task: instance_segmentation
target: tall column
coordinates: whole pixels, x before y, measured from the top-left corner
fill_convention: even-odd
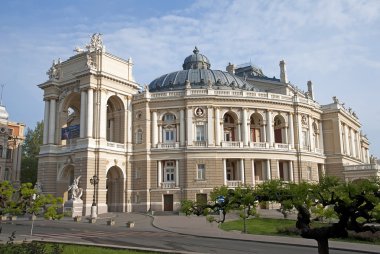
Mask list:
[[[274,133],[272,121],[272,113],[269,109],[267,112],[267,142],[269,142],[269,146],[272,147],[273,147],[273,137]]]
[[[193,123],[192,116],[193,116],[192,112],[192,108],[191,107],[187,109],[187,144],[188,146],[192,146],[193,144]]]
[[[100,93],[100,120],[98,124],[99,124],[100,136],[101,139],[106,139],[106,135],[107,119],[107,106],[106,93],[101,90],[97,91]]]
[[[351,146],[352,156],[355,157],[356,157],[356,149],[355,138],[355,134],[352,128],[350,129],[351,133]]]
[[[264,119],[263,124],[261,128],[262,130],[262,140],[259,141],[261,142],[268,142],[267,140],[266,127],[267,129],[266,125],[266,121]]]
[[[151,122],[152,126],[151,125],[152,133],[152,148],[156,148],[157,146],[158,139],[157,138],[158,131],[157,120],[157,113],[158,112],[154,111],[152,113],[152,124]]]
[[[280,173],[279,160],[276,161],[277,170],[276,168],[277,174],[277,179],[280,179]]]
[[[226,163],[226,159],[223,159],[223,173],[224,181],[224,185],[227,186],[227,172]]]
[[[213,114],[213,109],[212,107],[208,107],[208,111],[207,118],[208,116],[207,126],[207,130],[208,146],[213,146],[214,144],[214,131]]]
[[[270,180],[271,178],[271,171],[270,164],[270,160],[268,160],[270,159],[266,160],[266,180]]]
[[[315,147],[315,145],[313,141],[313,131],[314,133],[312,123],[312,117],[310,116],[308,116],[309,126],[309,147],[310,151],[313,151]]]
[[[256,170],[255,167],[255,162],[253,158],[251,164],[252,162],[252,185],[255,185],[256,184],[255,171]]]
[[[84,138],[85,136],[85,125],[86,105],[86,94],[85,90],[82,90],[81,92],[81,96],[80,101],[81,99],[80,112],[80,138]]]
[[[48,142],[49,125],[49,121],[50,105],[50,101],[46,99],[45,102],[44,120],[43,138],[43,144],[47,144]]]
[[[162,126],[160,123],[158,126],[158,143],[161,144],[162,142]]]
[[[293,115],[294,114],[290,113],[288,115],[289,134],[288,132],[289,136],[289,143],[293,149],[294,147],[294,128],[293,119]]]
[[[295,117],[297,117],[297,121],[298,137],[298,144],[299,148],[303,148],[304,140],[303,142],[302,127],[302,118],[301,114],[299,114]]]
[[[344,154],[345,153],[344,149],[345,145],[345,140],[343,138],[344,129],[341,122],[338,120],[339,136],[340,146],[341,154]]]
[[[162,179],[162,163],[159,159],[157,162],[158,171],[157,182],[158,189],[159,188],[161,187]]]
[[[344,126],[345,132],[345,137],[346,151],[346,155],[350,155],[350,146],[348,134],[349,129],[348,131],[348,126],[346,125]]]
[[[176,160],[175,176],[175,186],[178,187],[179,185],[179,160]]]
[[[240,164],[239,162],[240,166],[240,172],[241,180],[242,184],[245,184],[245,179],[244,164],[244,159],[240,159]]]
[[[94,105],[93,100],[94,96],[92,87],[87,90],[87,131],[86,136],[90,138],[94,137],[93,136],[93,119]]]
[[[180,146],[185,146],[185,113],[184,109],[181,109],[180,112]]]
[[[323,150],[324,150],[323,134],[322,123],[322,121],[319,121],[319,148]]]
[[[215,136],[215,144],[216,146],[220,146],[220,139],[221,135],[220,128],[220,112],[219,108],[215,108],[215,133],[216,131]]]
[[[54,144],[55,142],[55,129],[56,111],[56,100],[55,98],[50,100],[50,104],[49,121],[49,132],[48,143],[50,144]]]
[[[293,165],[293,161],[289,161],[289,172],[290,176],[288,177],[290,177],[290,181],[293,182],[294,180],[294,172]]]
[[[130,144],[132,143],[132,139],[133,135],[132,130],[133,123],[132,122],[132,97],[128,96],[127,101],[127,122],[126,126],[127,130],[127,143]]]
[[[237,139],[234,140],[236,141],[242,141],[241,128],[241,123],[239,124],[238,122],[236,130],[237,134]]]
[[[249,136],[247,128],[248,127],[247,124],[247,109],[245,108],[243,108],[243,112],[242,117],[243,117],[242,122],[242,129],[243,143],[244,147],[248,146],[248,138]]]

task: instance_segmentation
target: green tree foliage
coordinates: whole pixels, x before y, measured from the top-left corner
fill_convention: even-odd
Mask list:
[[[22,183],[30,182],[34,185],[37,179],[38,159],[37,157],[39,153],[43,140],[43,121],[37,123],[35,129],[28,128],[26,133],[25,138],[23,145],[23,149],[21,167],[21,175],[20,179]]]
[[[323,178],[318,184],[303,182],[299,184],[285,182],[278,180],[270,180],[258,185],[254,188],[246,187],[243,186],[235,189],[228,189],[224,186],[216,189],[211,194],[211,199],[214,201],[216,196],[221,195],[225,196],[224,202],[220,203],[216,202],[212,202],[206,206],[196,208],[197,215],[201,215],[205,211],[220,209],[224,211],[223,219],[219,221],[224,222],[225,214],[229,211],[243,207],[254,207],[256,203],[269,202],[274,202],[280,204],[283,215],[292,209],[296,209],[298,213],[296,225],[301,236],[305,238],[314,239],[318,242],[318,252],[322,254],[329,253],[328,239],[333,238],[344,238],[348,236],[348,231],[363,232],[374,232],[379,230],[371,224],[380,222],[380,182],[378,179],[366,180],[362,180],[354,182],[341,182],[337,179],[333,178]],[[312,220],[317,219],[322,216],[327,217],[335,217],[337,222],[321,227],[312,228],[311,224]],[[317,216],[313,218],[311,214],[312,210]],[[191,213],[191,203],[188,204]]]

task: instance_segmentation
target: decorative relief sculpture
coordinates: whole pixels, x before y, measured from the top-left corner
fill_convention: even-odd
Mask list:
[[[83,193],[83,189],[78,186],[81,176],[77,176],[79,177],[75,178],[72,185],[70,185],[68,191],[72,190],[71,191],[71,199],[75,201],[80,199]]]
[[[91,69],[92,68],[96,68],[96,63],[90,54],[90,52],[88,52],[86,56],[87,58],[87,63],[86,61],[87,68]]]

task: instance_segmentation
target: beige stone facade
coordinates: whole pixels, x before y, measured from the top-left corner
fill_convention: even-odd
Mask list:
[[[335,97],[333,104],[322,106],[314,100],[312,83],[308,82],[308,92],[303,92],[287,81],[285,61],[280,61],[280,79],[266,77],[259,68],[249,65],[237,67],[229,63],[226,72],[211,70],[209,60],[196,49],[183,63],[183,70],[161,76],[142,89],[135,81],[132,74],[132,60],[123,60],[105,51],[100,36],[95,34],[86,49],[65,61],[54,62],[48,73],[49,80],[38,86],[44,90],[45,112],[44,144],[41,148],[38,173],[38,180],[42,185],[43,191],[68,198],[67,190],[73,179],[81,175],[79,186],[84,189],[84,214],[90,214],[95,188],[89,182],[93,175],[99,176],[99,184],[95,189],[95,200],[100,214],[109,211],[127,212],[136,211],[170,211],[179,210],[181,199],[208,200],[211,189],[223,185],[233,188],[243,184],[254,185],[269,179],[281,179],[287,181],[318,181],[322,174],[335,175],[344,179],[347,175],[344,167],[370,164],[368,150],[368,141],[360,130],[360,123],[352,110],[346,110]]]

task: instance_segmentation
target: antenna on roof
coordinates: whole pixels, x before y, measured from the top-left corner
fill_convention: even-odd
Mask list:
[[[3,90],[5,85],[3,84],[1,84],[1,89],[0,102],[0,106],[3,106],[2,101],[3,94]]]

